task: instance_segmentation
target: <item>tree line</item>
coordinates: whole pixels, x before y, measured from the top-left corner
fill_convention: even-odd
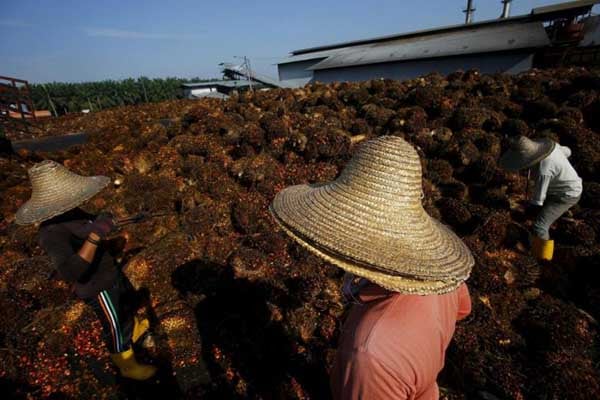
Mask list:
[[[166,100],[182,98],[183,94],[180,86],[184,83],[208,81],[205,79],[194,78],[190,79],[170,78],[161,79],[141,77],[136,79],[131,78],[123,80],[108,80],[96,82],[70,83],[55,82],[40,84],[30,84],[32,99],[36,110],[49,110],[55,115],[61,115],[73,112],[80,112],[86,109],[93,112],[108,108],[125,105],[134,105],[149,102],[157,102]]]

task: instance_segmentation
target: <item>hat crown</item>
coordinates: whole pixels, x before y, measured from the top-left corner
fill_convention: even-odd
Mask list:
[[[52,160],[47,160],[36,164],[27,171],[30,178],[32,186],[32,200],[38,197],[43,193],[49,193],[58,192],[64,190],[63,185],[65,181],[72,180],[76,180],[80,177],[70,171],[62,165]]]
[[[355,190],[390,201],[383,202],[393,208],[403,204],[420,205],[422,196],[422,171],[419,157],[415,149],[402,138],[393,136],[383,136],[362,144],[354,156],[349,162],[336,181],[336,184],[348,187],[350,192]]]
[[[390,290],[414,294],[444,293],[454,289],[469,276],[474,261],[468,248],[454,233],[427,214],[421,203],[422,184],[420,160],[416,151],[409,143],[398,137],[384,136],[362,144],[339,177],[333,182],[317,185],[296,185],[285,189],[276,195],[270,209],[277,223],[296,241],[317,255],[351,273],[364,277]]]
[[[519,136],[517,140],[513,143],[513,149],[517,151],[522,154],[529,155],[527,154],[532,154],[538,151],[541,144],[524,136]]]
[[[509,149],[502,156],[498,162],[501,167],[510,171],[517,171],[524,168],[530,168],[551,154],[557,143],[547,138],[537,139],[532,140],[524,136],[518,136],[509,139]]]

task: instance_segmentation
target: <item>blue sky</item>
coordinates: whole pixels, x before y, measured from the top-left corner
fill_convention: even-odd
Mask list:
[[[454,0],[403,1],[399,0],[343,1],[318,0],[290,1],[250,1],[130,0],[73,1],[61,0],[18,0],[4,3],[0,21],[0,75],[14,76],[34,82],[65,81],[87,81],[144,76],[155,77],[219,77],[219,61],[236,61],[235,56],[248,56],[255,70],[276,77],[276,68],[273,64],[293,49],[410,31],[443,25],[461,23],[464,19],[463,9],[467,1]],[[501,12],[501,0],[475,0],[475,21],[496,18]],[[514,0],[511,15],[527,13],[534,7],[556,3],[561,0]]]

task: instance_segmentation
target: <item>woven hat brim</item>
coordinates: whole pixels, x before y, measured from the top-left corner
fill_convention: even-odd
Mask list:
[[[516,171],[529,168],[541,161],[545,158],[554,150],[556,143],[549,139],[545,139],[540,143],[541,145],[536,153],[529,155],[525,157],[517,151],[510,149],[501,157],[498,164],[502,168],[509,171]]]
[[[73,209],[79,206],[94,196],[107,186],[110,182],[110,178],[103,176],[94,176],[90,177],[80,177],[75,185],[69,188],[64,188],[62,196],[47,197],[41,198],[32,198],[19,208],[16,214],[15,222],[19,225],[28,225],[42,222]]]
[[[403,208],[400,214],[395,216],[380,213],[373,198],[369,204],[368,194],[355,192],[350,196],[345,195],[335,183],[318,186],[302,185],[292,186],[278,193],[270,208],[278,223],[302,241],[333,258],[361,268],[376,270],[376,274],[416,281],[462,282],[469,276],[474,260],[469,249],[453,232],[428,215],[419,204]]]
[[[300,237],[285,226],[272,211],[275,220],[287,235],[307,250],[331,264],[357,276],[362,277],[388,290],[403,294],[421,295],[442,294],[450,292],[454,290],[460,286],[462,282],[466,281],[469,277],[470,269],[465,276],[455,279],[443,281],[427,281],[411,279],[406,277],[389,275],[374,268],[368,268],[363,265],[357,265],[350,261],[329,253],[324,249],[320,249],[310,242]]]

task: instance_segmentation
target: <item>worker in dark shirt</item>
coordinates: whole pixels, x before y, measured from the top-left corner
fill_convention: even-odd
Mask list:
[[[111,357],[124,377],[139,380],[146,380],[156,374],[156,367],[137,363],[132,346],[149,328],[149,320],[136,318],[134,303],[135,291],[112,257],[103,247],[104,240],[116,228],[112,216],[105,214],[94,216],[86,213],[78,207],[99,192],[109,183],[109,179],[103,176],[85,177],[73,173],[63,166],[53,161],[45,161],[35,165],[28,171],[32,184],[32,197],[16,212],[16,224],[25,225],[40,223],[39,244],[50,257],[59,274],[60,278],[72,284],[75,294],[93,308],[102,323],[104,336],[111,350]]]

